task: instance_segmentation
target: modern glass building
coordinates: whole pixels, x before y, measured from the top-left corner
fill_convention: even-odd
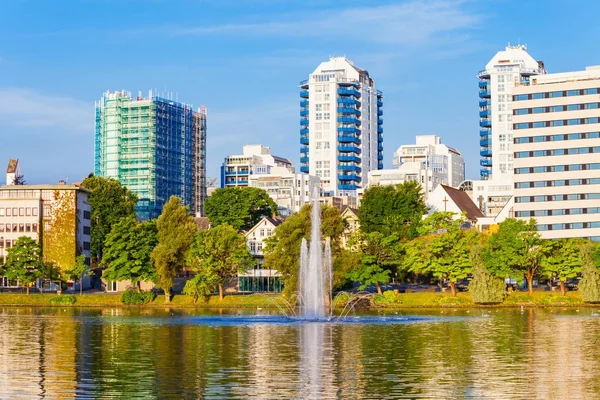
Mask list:
[[[95,148],[95,175],[116,178],[125,186],[138,195],[139,200],[136,209],[139,219],[149,219],[158,217],[162,211],[162,207],[172,195],[179,196],[195,215],[203,215],[203,205],[206,194],[206,114],[204,109],[195,112],[191,106],[149,94],[148,98],[142,98],[141,94],[135,99],[127,92],[106,92],[96,104]]]
[[[545,73],[543,62],[537,61],[528,54],[524,45],[512,46],[508,45],[504,51],[499,51],[478,74],[479,82],[480,150],[480,175],[482,180],[493,180],[503,181],[511,179],[513,168],[513,156],[512,141],[513,143],[511,102],[513,87],[528,83],[531,76]]]
[[[383,96],[366,70],[357,67],[349,60],[344,57],[334,57],[319,65],[306,81],[300,83],[300,93],[300,172],[318,176],[321,180],[322,192],[323,196],[351,195],[356,196],[356,190],[367,184],[367,172],[383,168]]]

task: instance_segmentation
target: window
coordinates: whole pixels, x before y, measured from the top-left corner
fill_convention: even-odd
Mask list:
[[[599,103],[586,103],[588,104],[584,104],[586,110],[587,109],[597,109],[599,107]]]
[[[532,95],[532,99],[542,99],[546,98],[546,93],[533,93]]]
[[[25,232],[25,227],[24,223],[20,223],[19,226],[19,232]]]
[[[29,223],[28,222],[25,226],[25,231],[27,232],[31,232],[31,224]]]
[[[529,127],[529,123],[517,123],[519,124],[515,124],[514,127],[516,129],[528,129]]]
[[[539,128],[546,127],[546,122],[544,121],[538,121],[533,123],[533,128]]]
[[[32,232],[38,232],[38,225],[39,224],[36,223],[32,224]]]
[[[515,115],[522,115],[529,114],[529,109],[525,108],[523,109],[516,109],[515,111]]]
[[[517,95],[513,96],[513,101],[517,101],[528,100],[528,95],[526,94],[520,94],[522,95]]]
[[[323,105],[321,104],[316,104],[315,107],[315,111],[319,112],[322,111]]]
[[[27,207],[25,211],[25,215],[27,216],[31,216],[31,207]]]
[[[91,231],[90,226],[84,226],[83,229],[83,233],[86,235],[90,235]]]
[[[567,106],[567,111],[573,111],[582,109],[580,104],[572,104]]]
[[[553,92],[550,92],[549,97],[552,98],[562,97],[564,96],[564,92],[562,91],[557,91]]]
[[[567,125],[578,125],[582,122],[581,121],[580,119],[570,119],[568,120],[567,121]]]
[[[537,108],[533,108],[533,113],[535,114],[540,113],[544,113],[546,112],[546,108],[544,107],[535,107]]]
[[[585,123],[588,124],[592,124],[599,123],[599,118],[597,117],[591,117],[593,118],[589,118],[585,119]]]
[[[89,252],[90,248],[90,242],[83,242],[83,250],[88,250]]]
[[[497,87],[498,92],[502,92],[505,91],[505,85],[503,84],[498,84],[498,89]]]
[[[571,90],[567,91],[567,96],[576,96],[580,95],[580,90]]]
[[[550,108],[550,112],[560,112],[564,111],[565,106],[559,105],[561,106],[551,106]]]
[[[0,225],[0,232],[4,232],[4,225],[2,222]]]
[[[25,208],[21,207],[19,209],[19,216],[25,216]]]
[[[592,88],[590,89],[584,89],[583,92],[584,95],[597,94],[599,93],[598,88]]]
[[[555,121],[551,121],[551,126],[564,126],[564,120],[557,120]]]
[[[83,218],[87,220],[90,220],[91,218],[91,212],[89,211],[83,211]],[[37,208],[34,208],[34,214],[32,215],[37,215]]]

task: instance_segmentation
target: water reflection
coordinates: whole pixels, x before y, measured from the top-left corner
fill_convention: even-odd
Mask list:
[[[600,356],[595,348],[600,338],[600,319],[588,310],[493,310],[488,317],[457,311],[449,318],[411,323],[382,324],[270,323],[270,318],[256,319],[254,323],[215,323],[223,319],[211,319],[189,311],[120,309],[95,310],[22,308],[0,308],[0,398],[166,398],[255,398],[259,399],[394,398],[600,398],[600,383],[595,376],[600,367]]]

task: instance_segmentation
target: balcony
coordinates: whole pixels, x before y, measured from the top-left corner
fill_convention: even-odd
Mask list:
[[[309,143],[309,139],[306,137],[301,137],[300,139],[300,143],[303,145],[308,145]]]
[[[349,162],[360,163],[361,159],[359,157],[355,156],[352,156],[345,155],[341,156],[338,156],[338,161],[343,162]]]
[[[383,122],[382,118],[378,118],[377,123],[379,124],[377,125],[382,125],[383,123]]]
[[[488,99],[483,99],[479,101],[479,106],[482,107],[489,107],[491,105],[491,101]]]
[[[492,131],[491,129],[481,129],[480,132],[480,137],[487,136],[491,135]]]
[[[307,108],[309,105],[309,101],[307,100],[301,100],[300,102],[300,106],[303,108]]]
[[[300,160],[301,163],[308,163],[309,161],[309,157],[307,156],[303,157],[301,157]]]
[[[225,172],[225,176],[236,176],[237,174],[237,172],[233,171],[227,171],[229,172]]]
[[[249,174],[249,170],[239,170],[238,173],[238,175],[247,175]]]
[[[377,157],[379,161],[382,161],[384,158],[382,153],[378,153],[378,156]]]
[[[485,147],[489,147],[491,144],[491,139],[488,137],[483,138],[483,136],[480,140],[480,146]]]
[[[342,97],[337,100],[338,104],[351,105],[360,107],[361,105],[360,101],[357,100],[353,98],[346,97]]]
[[[384,168],[383,163],[378,163],[377,166],[378,164],[377,168],[379,169],[383,169]]]
[[[360,180],[361,180],[359,176],[352,174],[341,174],[343,175],[338,175],[338,180],[343,181],[353,181],[360,182]]]
[[[487,117],[491,115],[491,110],[489,109],[483,109],[485,110],[480,110],[479,115],[481,117]]]
[[[379,107],[383,107],[383,102],[379,97],[377,101],[377,106]]]
[[[302,147],[300,150],[301,153],[308,153],[309,151],[309,147]]]
[[[485,157],[491,157],[492,153],[492,152],[491,148],[487,147],[481,147],[480,150],[480,156]]]
[[[491,97],[491,92],[488,90],[480,90],[479,93],[479,97],[482,98],[487,98]]]
[[[354,108],[351,108],[345,107],[343,108],[338,108],[337,111],[338,113],[346,115],[360,115],[360,111]]]
[[[382,116],[383,114],[383,110],[380,108],[378,108],[377,112],[378,116]]]
[[[490,74],[487,70],[483,70],[478,73],[478,78],[483,79],[488,79],[490,78]]]
[[[307,90],[301,90],[300,93],[300,97],[307,99],[309,98],[309,91]]]
[[[340,96],[350,96],[359,97],[361,96],[360,92],[353,88],[339,88],[337,92]]]
[[[487,168],[484,168],[480,169],[480,176],[483,177],[487,177],[491,174],[491,170]]]
[[[300,134],[303,135],[308,135],[309,131],[309,129],[308,128],[304,128],[300,130]]]
[[[300,116],[302,116],[303,117],[308,115],[309,114],[309,110],[307,109],[302,109],[300,112]]]
[[[237,183],[239,185],[246,185],[248,184],[248,180],[246,179],[242,180],[238,180]]]
[[[353,127],[338,127],[338,133],[349,133],[359,135],[361,134],[361,130],[357,128]]]
[[[357,185],[351,184],[339,184],[338,187],[339,190],[355,190],[359,187]]]
[[[300,125],[303,126],[308,126],[309,124],[309,119],[304,117],[300,119]]]
[[[480,127],[487,127],[487,128],[491,127],[492,123],[491,119],[484,118],[486,119],[480,119]]]
[[[307,166],[301,166],[300,169],[301,172],[304,173],[309,173],[309,167]]]
[[[361,173],[361,169],[359,166],[353,165],[338,165],[338,170],[341,171],[353,171],[359,173]]]
[[[480,166],[487,167],[491,168],[492,166],[492,160],[491,158],[488,158],[480,160]]]
[[[353,153],[359,154],[361,153],[361,149],[359,147],[351,146],[338,146],[338,151],[344,153],[348,153],[355,152]]]
[[[354,143],[359,145],[361,144],[361,140],[359,138],[351,136],[338,136],[338,141],[341,143]]]
[[[489,80],[480,80],[479,83],[479,88],[487,90],[488,86],[489,86],[490,82]]]
[[[338,120],[339,123],[351,124],[360,125],[361,123],[361,121],[355,118],[347,117],[339,117]]]
[[[378,126],[377,130],[378,134],[383,134],[383,130],[382,126]]]

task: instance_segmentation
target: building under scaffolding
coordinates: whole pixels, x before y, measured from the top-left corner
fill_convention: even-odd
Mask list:
[[[96,106],[95,149],[95,175],[117,178],[125,186],[138,195],[137,211],[139,219],[149,219],[158,217],[162,211],[162,207],[173,194],[180,197],[196,216],[204,215],[204,201],[206,194],[206,113],[204,108],[194,112],[192,106],[149,94],[148,98],[142,98],[141,94],[134,98],[127,91],[106,92]]]

